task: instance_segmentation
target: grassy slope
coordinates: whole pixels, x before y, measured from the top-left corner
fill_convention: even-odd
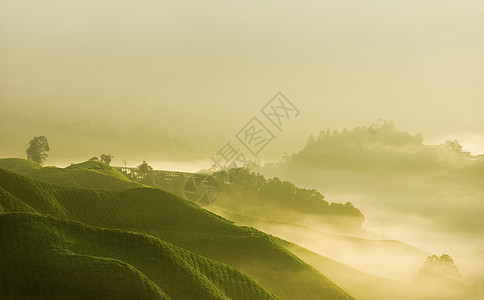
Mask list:
[[[0,236],[5,243],[0,244],[0,265],[2,269],[0,273],[9,275],[0,278],[1,285],[0,294],[5,297],[12,295],[19,297],[84,299],[108,298],[115,299],[191,299],[269,299],[273,297],[251,279],[235,269],[192,253],[148,235],[132,232],[99,228],[72,221],[30,213],[9,213],[0,215]]]
[[[95,189],[109,190],[126,189],[142,186],[141,184],[131,181],[118,170],[98,161],[89,161],[77,164],[72,164],[64,169],[55,167],[43,167],[31,161],[17,158],[8,158],[6,159],[0,159],[0,168],[11,171],[15,173],[32,177],[41,181],[53,183],[64,186]]]
[[[0,169],[0,187],[3,188],[1,206],[3,211],[22,211],[34,209],[42,214],[64,218],[106,228],[112,228],[135,231],[149,234],[201,255],[237,268],[246,273],[267,289],[282,298],[291,299],[351,299],[346,293],[325,277],[275,242],[272,237],[251,228],[237,227],[230,222],[207,211],[181,198],[157,189],[143,188],[115,191],[93,190],[59,186],[35,180]],[[10,202],[20,202],[15,204]]]

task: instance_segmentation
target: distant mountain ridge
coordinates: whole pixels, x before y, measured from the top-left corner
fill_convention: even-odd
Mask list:
[[[114,155],[116,160],[140,161],[145,160],[161,161],[174,160],[192,161],[207,158],[209,154],[205,146],[196,144],[189,140],[177,136],[162,129],[141,123],[145,120],[139,120],[138,124],[122,129],[116,128],[104,123],[96,123],[86,120],[60,121],[45,115],[29,116],[16,113],[9,113],[0,111],[0,126],[1,130],[0,139],[0,157],[18,157],[24,154],[29,142],[32,137],[32,132],[38,132],[47,137],[51,145],[50,156],[48,162],[55,158],[56,162],[72,161],[72,159],[86,160],[93,156],[103,153],[110,153]]]
[[[483,209],[482,195],[484,188],[484,155],[472,155],[464,149],[457,140],[449,140],[439,145],[426,145],[421,134],[412,135],[396,129],[392,122],[382,122],[368,126],[358,127],[351,130],[335,131],[323,130],[318,137],[311,136],[305,147],[298,152],[287,156],[281,161],[265,165],[260,173],[270,177],[275,175],[301,186],[311,186],[321,190],[335,198],[346,199],[360,199],[360,207],[372,207],[371,211],[384,210],[405,220],[405,215],[415,215],[424,222],[428,229],[447,234],[458,234],[481,239],[484,231],[484,219],[480,216]],[[450,219],[449,212],[456,212]]]
[[[332,132],[328,129],[322,132],[315,138],[312,134],[308,140],[305,147],[297,153],[285,157],[285,161],[280,164],[293,167],[304,166],[307,170],[316,169],[341,169],[359,171],[387,169],[409,172],[424,172],[445,170],[472,164],[474,157],[464,150],[457,141],[450,141],[438,146],[424,145],[422,134],[412,135],[406,132],[396,130],[393,122],[384,121],[369,126],[357,127],[351,130],[344,129],[341,133],[336,130]]]

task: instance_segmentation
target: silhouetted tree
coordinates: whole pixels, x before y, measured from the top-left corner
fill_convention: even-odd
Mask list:
[[[151,174],[153,170],[153,168],[145,161],[144,161],[138,167],[137,166],[138,170],[140,177],[145,178],[149,177]]]
[[[29,143],[29,148],[26,150],[27,158],[28,159],[40,164],[44,164],[42,163],[47,159],[48,155],[46,152],[50,150],[48,142],[46,137],[44,136],[35,136]]]
[[[113,157],[111,154],[102,154],[100,157],[100,161],[105,163],[109,165]]]

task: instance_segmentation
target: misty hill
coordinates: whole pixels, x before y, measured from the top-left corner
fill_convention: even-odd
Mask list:
[[[131,181],[118,170],[98,161],[88,161],[77,164],[72,164],[64,169],[52,166],[44,167],[32,161],[18,158],[7,158],[5,159],[0,159],[0,168],[37,179],[41,181],[48,182],[64,186],[83,188],[111,190],[133,188],[142,186],[141,184]]]
[[[284,157],[283,161],[264,166],[262,173],[266,176],[277,176],[301,186],[310,186],[318,189],[336,201],[343,199],[351,200],[373,224],[374,228],[382,230],[397,239],[410,240],[414,243],[426,244],[427,250],[436,249],[452,249],[455,258],[463,265],[467,265],[466,271],[463,275],[469,283],[483,287],[484,269],[475,263],[479,259],[476,254],[483,241],[484,223],[482,216],[484,209],[483,195],[484,177],[484,155],[474,156],[465,151],[457,141],[448,141],[440,145],[426,145],[421,135],[413,135],[395,129],[392,123],[384,122],[379,124],[335,132],[325,130],[316,138],[310,137],[307,144],[301,151]]]
[[[283,161],[266,165],[261,172],[267,176],[278,176],[302,186],[311,186],[323,191],[334,199],[361,199],[356,204],[365,207],[369,213],[377,211],[387,211],[403,216],[412,214],[427,220],[425,225],[442,232],[482,237],[484,230],[484,219],[480,216],[483,208],[482,193],[484,178],[484,156],[474,156],[463,150],[458,141],[448,141],[440,145],[427,145],[423,143],[423,137],[396,130],[391,122],[384,123],[337,132],[322,131],[318,138],[310,137],[307,144],[301,151],[285,157]],[[460,212],[449,219],[449,212]]]
[[[207,208],[220,216],[225,217],[239,225],[250,226],[254,227],[262,231],[279,237],[332,259],[368,273],[388,278],[404,280],[411,280],[429,254],[422,250],[401,241],[386,239],[371,239],[345,235],[331,234],[312,227],[295,223],[283,222],[277,222],[256,218],[246,215],[242,215],[214,206]]]
[[[282,222],[301,222],[313,220],[324,225],[334,231],[360,233],[364,216],[351,202],[341,203],[334,202],[330,203],[326,201],[324,195],[314,189],[301,188],[288,181],[282,181],[277,177],[267,178],[246,168],[233,168],[229,170],[212,173],[219,188],[216,201],[212,204],[216,207],[249,216]],[[155,172],[148,172],[139,182],[184,196],[185,180],[182,176],[168,180]]]
[[[76,159],[81,160],[86,160],[101,153],[112,153],[117,161],[125,159],[129,161],[153,160],[157,161],[178,160],[193,160],[202,159],[208,156],[206,149],[187,140],[176,136],[162,129],[140,124],[144,120],[139,120],[138,125],[132,125],[123,129],[113,127],[104,123],[95,123],[85,120],[81,120],[66,122],[61,122],[44,115],[28,116],[0,111],[0,126],[1,130],[0,139],[0,157],[18,157],[23,156],[33,133],[44,135],[48,138],[51,145],[50,156],[50,161],[54,160],[58,162],[69,162]]]
[[[282,238],[278,240],[279,245],[287,249],[309,264],[325,274],[341,287],[360,300],[407,300],[410,294],[413,300],[430,300],[477,299],[474,287],[458,283],[449,285],[436,282],[427,282],[423,284],[413,281],[422,263],[429,254],[417,248],[399,241],[391,240],[374,240],[324,233],[302,225],[285,223],[277,223],[245,216],[210,206],[209,209],[220,215],[235,221],[240,225],[252,226]],[[379,276],[371,275],[383,266],[390,277],[403,272],[411,272],[410,276],[402,280],[393,280],[385,276]],[[362,267],[367,271],[362,271]]]
[[[422,283],[411,281],[402,281],[392,280],[382,277],[371,275],[306,249],[296,244],[286,242],[281,240],[280,244],[314,267],[318,270],[323,270],[329,276],[340,286],[360,300],[405,300],[409,299],[422,300],[433,300],[478,299],[478,295],[475,287],[456,282],[451,283],[445,282],[433,282],[429,281]]]
[[[478,156],[472,157],[472,163],[453,169],[451,172],[446,172],[435,176],[432,180],[434,182],[449,182],[463,186],[473,189],[484,189],[484,155],[480,155]]]
[[[303,166],[307,169],[332,168],[361,171],[374,170],[387,170],[411,172],[425,172],[450,169],[472,163],[474,159],[455,141],[451,141],[439,146],[423,145],[423,138],[422,134],[412,135],[406,132],[397,131],[393,123],[384,121],[378,124],[374,124],[367,127],[357,127],[352,130],[335,131],[331,133],[329,129],[321,132],[317,138],[310,136],[305,147],[296,154],[286,157],[287,163],[296,166]]]
[[[103,255],[96,250],[77,253],[69,241],[83,238],[84,227],[93,226],[147,234],[153,237],[142,236],[138,239],[165,242],[210,259],[215,264],[219,262],[237,269],[248,275],[264,288],[282,299],[307,299],[323,297],[330,299],[352,299],[347,294],[323,275],[280,246],[274,238],[252,228],[240,227],[181,198],[158,189],[144,187],[125,190],[98,190],[64,187],[40,181],[0,169],[0,209],[2,213],[16,212],[39,213],[45,216],[85,223],[74,226],[65,225],[69,228],[75,227],[67,234],[60,228],[61,236],[54,234],[59,239],[50,243],[58,244],[66,238],[69,244],[60,249],[73,249],[74,253],[91,256]],[[157,282],[156,276],[140,270],[148,279],[144,279],[134,271],[128,276],[137,277],[136,282]],[[193,279],[193,282],[198,282],[202,285],[218,285],[209,278]],[[15,256],[18,264],[28,265],[28,258]],[[219,271],[217,276],[225,277],[219,282],[229,282],[231,277]],[[109,257],[118,259],[126,254],[107,253]],[[116,243],[105,245],[98,248],[117,249]],[[95,244],[104,239],[94,237],[86,242]],[[259,288],[254,287],[264,297],[270,295]],[[143,246],[138,250],[150,254],[150,249]],[[157,286],[165,293],[172,297],[164,286]],[[19,217],[24,222],[30,222],[31,215],[25,218]],[[75,285],[68,292],[78,290]],[[118,233],[128,238],[132,235]],[[61,255],[58,251],[54,251],[53,255]],[[40,285],[39,289],[44,289],[48,286]],[[100,293],[110,293],[103,289]],[[128,260],[121,261],[130,264]],[[232,288],[228,286],[219,289]],[[227,267],[220,266],[221,270]]]
[[[293,182],[283,181],[276,177],[266,179],[263,175],[252,172],[246,168],[239,168],[231,171],[232,175],[230,184],[224,184],[222,180],[219,180],[220,193],[214,206],[248,216],[283,222],[303,222],[314,219],[335,231],[344,232],[361,232],[361,226],[365,216],[350,202],[343,203],[327,202],[322,194],[317,190],[297,187]],[[215,173],[214,177],[223,176],[223,173]]]

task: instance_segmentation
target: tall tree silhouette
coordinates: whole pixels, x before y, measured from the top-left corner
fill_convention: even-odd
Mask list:
[[[28,159],[40,164],[44,164],[42,163],[47,159],[48,155],[46,152],[50,150],[48,142],[46,137],[44,136],[35,136],[29,143],[29,148],[26,150],[27,158]]]

